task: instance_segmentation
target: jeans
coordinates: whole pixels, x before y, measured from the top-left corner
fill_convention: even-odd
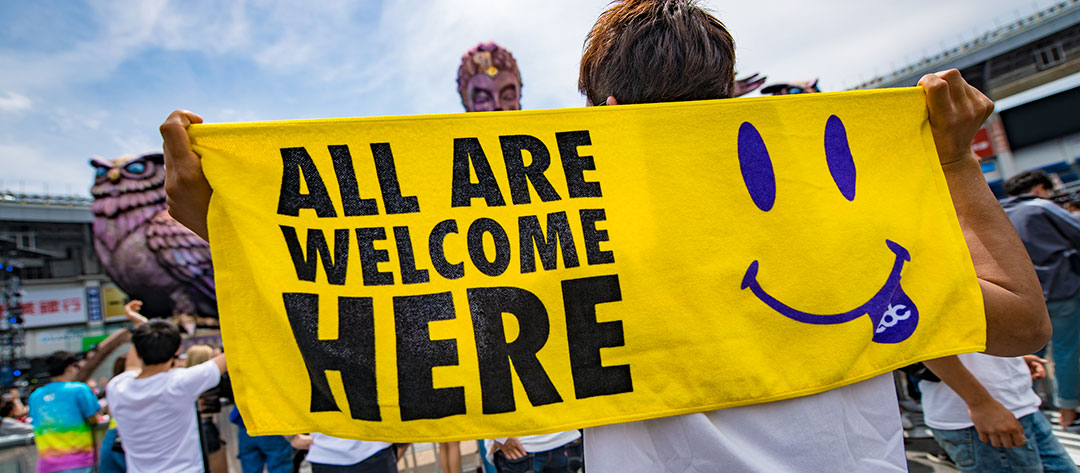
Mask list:
[[[292,458],[293,450],[288,441],[282,435],[256,436],[249,436],[244,425],[238,425],[238,457],[241,463],[242,473],[262,473],[264,465],[269,473],[291,473],[293,468]]]
[[[1080,294],[1070,298],[1046,302],[1053,330],[1050,346],[1054,364],[1053,368],[1056,387],[1055,406],[1061,409],[1075,409],[1080,407]]]
[[[512,460],[508,459],[501,451],[495,453],[494,457],[496,469],[499,473],[555,473],[576,472],[583,468],[582,439],[578,438],[574,441],[565,445],[546,451],[527,454],[523,457]]]
[[[935,440],[949,455],[961,471],[984,472],[992,473],[1001,472],[1034,473],[1079,472],[1063,447],[1052,432],[1050,423],[1040,411],[1018,419],[1024,429],[1026,446],[1007,449],[997,448],[980,440],[978,433],[974,427],[957,430],[931,429]]]
[[[108,430],[103,439],[99,454],[99,458],[98,473],[122,473],[126,472],[126,464],[125,455],[122,450],[119,451],[114,448],[118,434],[117,429],[113,428]]]

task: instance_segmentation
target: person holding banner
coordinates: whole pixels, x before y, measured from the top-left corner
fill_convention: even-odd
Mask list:
[[[891,375],[885,374],[871,379],[806,397],[716,411],[586,429],[586,467],[593,472],[641,471],[907,471],[902,431]],[[992,102],[970,84],[955,69],[924,76],[919,83],[926,91],[926,102],[935,145],[982,290],[987,326],[986,353],[1014,357],[1035,352],[1049,337],[1049,323],[1035,274],[1021,242],[986,185],[976,157],[969,148],[975,133],[992,111]],[[733,89],[734,42],[720,21],[689,0],[630,0],[613,3],[588,33],[578,85],[590,105],[609,105],[729,98]]]
[[[371,179],[379,179],[384,205],[360,197],[350,156],[336,136],[333,142],[320,141],[338,132],[360,140],[364,123],[386,123],[375,120],[260,125],[202,126],[192,129],[202,150],[215,155],[205,168],[221,184],[215,199],[215,257],[234,270],[232,303],[250,304],[251,295],[275,314],[274,329],[264,333],[281,343],[296,343],[303,359],[292,357],[290,366],[313,374],[307,386],[281,386],[295,396],[276,396],[277,402],[288,403],[301,396],[299,406],[285,422],[265,403],[248,399],[267,433],[323,424],[344,433],[349,428],[392,441],[407,435],[440,440],[533,433],[616,422],[586,429],[588,469],[592,471],[905,471],[901,425],[889,371],[898,364],[984,348],[991,355],[1024,355],[1038,349],[1049,337],[1049,323],[1032,266],[1022,245],[987,187],[976,158],[970,153],[970,141],[993,107],[954,70],[923,77],[923,91],[853,93],[846,95],[560,112],[483,114],[421,123],[398,119],[381,130],[408,131],[411,142],[445,151],[458,173],[436,174],[450,166],[398,162],[409,174],[424,176],[405,195],[398,184],[389,142],[367,143],[372,159]],[[847,107],[841,114],[868,125],[882,113],[905,116],[905,130],[895,136],[919,159],[893,159],[894,165],[915,167],[908,173],[870,161],[934,200],[903,200],[900,213],[852,214],[852,220],[840,222],[855,235],[863,226],[918,233],[921,241],[919,267],[912,263],[907,276],[942,263],[948,284],[935,284],[935,274],[913,278],[937,303],[924,305],[924,327],[909,345],[899,343],[914,333],[914,304],[899,287],[900,270],[912,255],[890,239],[887,246],[895,256],[888,282],[867,303],[854,310],[825,317],[804,314],[769,298],[756,282],[757,261],[745,270],[721,263],[728,248],[723,242],[783,253],[786,227],[725,228],[710,220],[770,209],[771,166],[742,180],[708,181],[718,158],[705,119],[724,124],[728,164],[743,158],[758,164],[764,154],[760,136],[724,111],[755,115],[780,129],[802,122],[800,112],[820,117],[827,145],[848,161],[829,162],[837,200],[853,201],[856,180],[842,124],[816,105]],[[612,4],[590,33],[582,61],[581,88],[590,106],[723,99],[733,95],[734,40],[721,23],[689,0],[636,0]],[[542,173],[555,159],[526,167],[521,150],[544,155],[543,149],[558,149],[563,171],[555,183],[580,200],[557,205],[606,206],[610,209],[562,207],[547,216],[549,232],[569,227],[565,209],[586,233],[586,278],[540,272],[535,259],[521,266],[519,276],[506,274],[511,249],[495,262],[483,256],[483,233],[509,240],[494,216],[527,230],[540,226],[530,182],[546,206],[561,198]],[[186,128],[202,118],[178,109],[162,124],[170,214],[206,239],[211,190]],[[470,219],[476,256],[464,253],[447,261],[445,251],[433,252],[432,271],[416,269],[404,216],[426,220],[419,239],[438,246],[447,233],[459,233],[454,214]],[[347,258],[367,253],[366,280],[348,287],[361,292],[340,296],[347,271],[327,249],[321,272],[313,249],[305,253],[293,225],[306,225],[311,248],[328,248],[326,235],[343,250],[350,240],[364,249],[341,253]],[[362,346],[366,350],[392,347],[397,336],[397,362],[411,364],[397,373],[398,409],[380,405],[372,396],[380,379],[393,379],[394,363],[374,364],[374,357],[341,353]],[[484,140],[498,140],[508,178],[519,191],[507,206],[477,136],[460,134],[451,122],[484,128]],[[316,292],[294,292],[308,287],[339,298],[338,318],[354,317],[345,338],[320,340]],[[849,324],[836,330],[870,336],[822,338],[827,342],[848,342],[842,357],[832,351],[839,343],[810,342],[799,324],[855,319],[871,311],[872,324]],[[671,320],[684,324],[708,318],[715,327],[745,320],[750,332],[739,340],[713,340],[718,331],[666,327],[662,338],[648,339],[647,328]],[[744,350],[713,357],[714,344],[771,350],[800,369],[757,375],[767,363],[746,363]],[[328,229],[354,225],[342,221],[306,147],[316,149],[325,174],[336,176],[342,214],[362,216],[380,227]],[[264,251],[262,242],[280,242],[280,255],[292,255],[292,266],[268,268],[258,288],[248,283],[257,276],[254,259],[245,256]],[[682,377],[668,367],[695,353],[703,357],[688,362],[714,366],[720,383]],[[323,373],[346,367],[355,392],[347,415]],[[501,323],[503,313],[534,322],[511,357]],[[387,273],[375,266],[387,259],[383,246],[395,221],[401,221],[399,272]],[[873,256],[852,241],[819,241],[834,251],[830,255],[857,262]],[[266,154],[281,152],[283,165],[259,168],[262,183],[236,173],[236,163],[267,164]],[[380,320],[393,328],[375,342],[367,320],[375,320],[368,294],[382,291]],[[252,339],[239,339],[235,352],[247,354],[253,371],[264,369],[258,354],[272,352]],[[440,294],[390,292],[398,282],[439,282]],[[427,321],[461,320],[453,339],[433,339]],[[431,368],[456,364],[460,375],[447,387],[435,387]],[[859,191],[898,201],[910,195],[883,178],[878,188]],[[723,305],[728,299],[676,300],[696,292],[743,296],[736,312]],[[494,287],[518,277],[552,275],[546,287]],[[652,341],[649,359],[636,359],[632,379],[629,364],[617,364],[635,356],[633,348]],[[547,368],[536,357],[545,341],[561,350]],[[458,357],[457,339],[478,341],[476,358]],[[767,343],[781,337],[784,343],[804,343],[814,351],[787,351]],[[232,318],[228,323],[251,330],[263,330],[263,320]],[[641,228],[640,239],[657,238],[634,245],[633,237],[609,238],[607,228],[624,235]],[[446,191],[438,201],[430,192],[421,214],[416,194],[432,189]],[[782,334],[753,332],[757,323],[792,329]],[[601,349],[619,350],[619,362],[602,364]],[[592,156],[578,152],[578,146],[607,155],[602,170]],[[518,372],[529,401],[514,393],[513,372]],[[722,287],[709,286],[715,268],[729,278]],[[465,388],[484,397],[479,407],[465,402]],[[605,270],[630,260],[621,279]],[[750,233],[745,239],[727,241],[715,233]],[[708,398],[730,385],[754,387]],[[734,130],[748,137],[748,146],[734,146]],[[483,172],[486,185],[470,181],[471,169]],[[533,291],[564,298],[546,305]],[[830,297],[842,297],[843,281],[832,283]],[[678,342],[709,337],[684,352]],[[715,170],[738,180],[737,165]],[[921,218],[902,228],[892,225],[917,213]],[[602,193],[594,176],[613,176]],[[466,306],[480,325],[453,311]],[[664,265],[655,261],[677,251],[681,257]],[[635,321],[623,325],[618,312],[634,313]],[[546,317],[543,307],[559,307],[556,312],[567,317]],[[559,369],[559,390],[545,373]],[[708,195],[723,193],[733,199],[708,202]],[[866,352],[886,353],[885,361],[867,359]],[[480,368],[477,375],[463,372],[466,361]],[[897,104],[899,110],[875,109],[874,104]],[[223,271],[218,287],[223,294],[229,274]],[[684,415],[630,423],[616,423],[676,414]],[[596,307],[614,321],[598,322]],[[290,225],[264,224],[271,215]],[[468,279],[473,287],[460,287],[450,280]],[[246,381],[254,385],[275,380],[253,377]],[[455,244],[467,246],[465,235],[455,235]],[[393,139],[401,156],[404,136]],[[301,172],[311,193],[301,193]],[[719,373],[730,363],[742,371]],[[463,277],[461,260],[473,262]],[[370,376],[385,366],[385,377]],[[584,414],[575,407],[596,406]]]

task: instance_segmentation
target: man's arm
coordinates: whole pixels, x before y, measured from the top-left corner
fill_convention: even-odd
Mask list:
[[[954,391],[958,394],[968,407],[969,414],[982,442],[987,443],[999,448],[1008,448],[1024,446],[1026,442],[1023,427],[1012,413],[990,395],[982,384],[969,372],[956,355],[943,358],[925,361],[925,365]]]
[[[87,382],[92,374],[109,355],[119,347],[131,340],[131,332],[126,328],[122,328],[113,332],[104,340],[96,345],[96,350],[93,356],[88,357],[85,362],[76,375],[75,381],[82,382]]]
[[[214,363],[217,365],[220,374],[224,374],[227,370],[225,355],[224,353],[217,355],[209,361]]]
[[[205,240],[208,240],[207,213],[212,190],[202,171],[201,159],[191,148],[187,127],[191,124],[202,123],[202,118],[194,113],[183,110],[175,110],[159,128],[163,141],[166,176],[165,186],[167,197],[168,210],[171,216]]]
[[[138,312],[142,306],[141,300],[131,300],[124,306],[125,316],[137,327],[148,321],[147,318]],[[143,366],[142,361],[133,345],[128,351],[125,358],[125,371],[141,370]]]
[[[993,196],[982,174],[978,159],[971,150],[971,143],[976,132],[993,110],[993,103],[976,89],[965,82],[958,71],[954,69],[924,76],[919,83],[925,90],[930,123],[940,161],[982,292],[987,328],[985,353],[998,356],[1019,356],[1035,352],[1049,340],[1051,329],[1040,284],[1026,250],[1000,205]]]

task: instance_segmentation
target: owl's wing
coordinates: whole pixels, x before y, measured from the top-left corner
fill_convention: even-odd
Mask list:
[[[167,211],[163,210],[154,216],[148,224],[146,232],[147,243],[159,262],[174,277],[190,285],[198,292],[211,300],[216,300],[211,255],[208,243],[170,216]]]

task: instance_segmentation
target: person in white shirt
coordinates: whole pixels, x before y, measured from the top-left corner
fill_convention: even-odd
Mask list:
[[[199,439],[195,402],[202,393],[218,384],[221,376],[227,370],[223,353],[206,362],[190,368],[171,370],[174,358],[179,355],[181,339],[179,328],[172,322],[164,320],[145,321],[141,318],[133,332],[132,341],[135,349],[128,352],[125,372],[113,378],[108,384],[106,398],[123,442],[128,473],[202,473],[204,468]]]
[[[301,434],[287,437],[294,448],[308,451],[306,458],[311,464],[312,473],[397,473],[397,461],[392,444],[384,442],[371,442],[339,438],[319,433]]]
[[[1039,410],[1041,400],[1032,388],[1032,380],[1045,377],[1044,360],[1033,355],[1022,357],[995,357],[977,353],[968,353],[925,362],[926,366],[942,380],[937,382],[926,380],[920,381],[925,421],[937,442],[962,471],[997,472],[1023,471],[1078,472],[1075,464],[1053,433],[1049,422]]]
[[[499,473],[522,473],[526,472],[563,473],[577,472],[583,465],[581,433],[576,430],[547,434],[495,439],[485,441],[489,457]]]

